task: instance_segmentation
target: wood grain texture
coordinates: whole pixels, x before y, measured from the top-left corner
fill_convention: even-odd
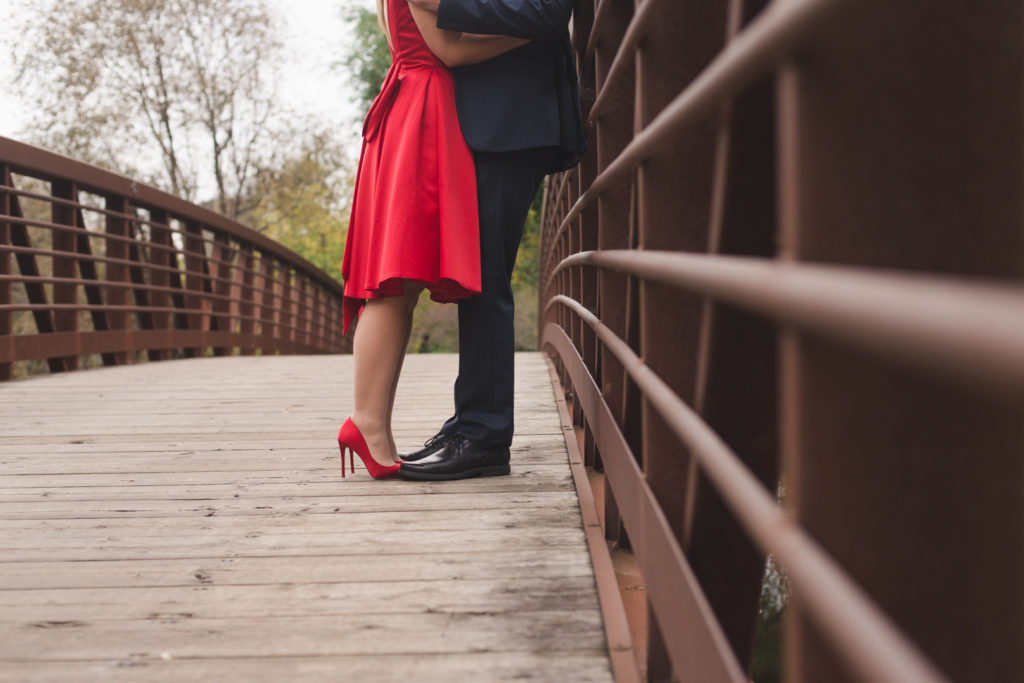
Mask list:
[[[351,409],[352,367],[349,356],[223,358],[165,362],[40,377],[0,385],[0,680],[39,681],[213,680],[244,681],[310,680],[421,681],[495,680],[610,681],[609,665],[593,576],[548,371],[539,353],[517,355],[516,431],[510,476],[453,482],[373,481],[362,467],[343,481],[340,477],[335,432]],[[458,359],[451,354],[408,357],[396,405],[396,437],[400,450],[418,447],[448,416]]]

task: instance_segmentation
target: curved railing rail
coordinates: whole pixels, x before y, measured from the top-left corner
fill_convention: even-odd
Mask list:
[[[341,332],[341,286],[308,261],[266,237],[226,217],[133,180],[5,138],[0,138],[0,379],[10,379],[17,361],[45,361],[52,372],[78,369],[83,357],[96,356],[107,366],[129,362],[137,352],[145,352],[150,360],[238,353],[337,353],[351,349]]]
[[[632,628],[643,661],[616,665],[620,680],[748,681],[765,556],[771,555],[789,579],[783,670],[787,681],[937,681],[1024,680],[1024,190],[1022,67],[1024,60],[1024,8],[1014,0],[995,0],[979,7],[949,0],[894,3],[839,0],[731,0],[725,3],[613,0],[579,0],[573,26],[592,150],[578,168],[547,180],[541,242],[541,339],[560,376],[585,461],[603,473],[603,528],[609,543],[631,547],[645,579],[649,628]]]

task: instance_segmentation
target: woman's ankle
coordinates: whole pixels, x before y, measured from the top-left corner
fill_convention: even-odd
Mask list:
[[[392,440],[386,428],[386,420],[377,419],[372,415],[362,414],[357,412],[350,417],[352,421],[360,432],[367,444],[373,457],[382,465],[390,465],[393,461],[391,446]]]

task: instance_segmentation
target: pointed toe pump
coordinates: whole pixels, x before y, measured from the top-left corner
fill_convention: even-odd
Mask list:
[[[379,464],[372,456],[363,436],[355,424],[348,418],[339,429],[338,442],[341,452],[341,472],[343,479],[345,475],[345,454],[347,449],[349,453],[350,470],[354,474],[354,455],[358,455],[373,478],[381,479],[395,476],[399,470],[400,465],[387,466]]]

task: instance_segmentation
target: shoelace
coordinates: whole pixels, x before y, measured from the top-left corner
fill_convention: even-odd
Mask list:
[[[450,435],[439,433],[427,440],[424,444],[424,448],[431,448],[436,445],[442,447],[444,447],[453,437]]]

